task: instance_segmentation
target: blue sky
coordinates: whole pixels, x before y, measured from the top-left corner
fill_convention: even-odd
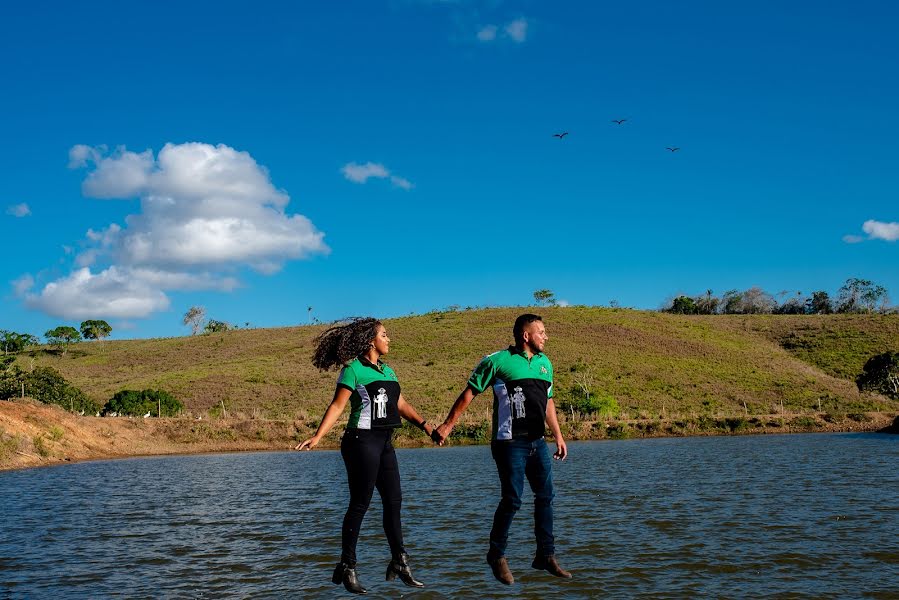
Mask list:
[[[674,294],[762,287],[770,292],[836,290],[849,276],[872,279],[899,297],[899,160],[899,80],[895,75],[899,50],[894,3],[549,2],[453,2],[394,0],[385,2],[255,3],[242,2],[37,4],[8,7],[0,24],[1,146],[0,208],[6,245],[0,328],[33,333],[95,317],[110,321],[114,338],[186,335],[180,318],[191,305],[203,305],[211,318],[260,327],[307,323],[309,306],[322,322],[352,315],[397,316],[449,306],[527,305],[535,289],[548,288],[567,303],[657,308]]]

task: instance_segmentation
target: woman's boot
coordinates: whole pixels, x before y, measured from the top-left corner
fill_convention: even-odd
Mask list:
[[[408,554],[402,553],[392,559],[388,565],[386,573],[386,580],[391,581],[398,575],[405,585],[412,587],[420,588],[425,587],[423,583],[414,579],[408,564]]]
[[[332,578],[332,583],[337,584],[342,583],[347,591],[358,594],[365,594],[368,592],[359,582],[356,572],[355,567],[349,567],[346,563],[340,562],[335,568]]]

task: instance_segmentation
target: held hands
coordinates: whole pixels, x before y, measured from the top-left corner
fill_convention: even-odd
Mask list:
[[[295,446],[294,450],[310,450],[318,444],[321,439],[314,436],[313,437],[301,442]]]
[[[431,434],[431,438],[436,445],[442,446],[450,434],[452,430],[452,426],[445,422],[433,430]]]

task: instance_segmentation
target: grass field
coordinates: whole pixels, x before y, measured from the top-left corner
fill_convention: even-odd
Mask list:
[[[550,338],[546,349],[555,366],[555,397],[560,408],[584,398],[585,392],[615,401],[612,414],[584,414],[570,409],[560,412],[560,424],[567,439],[616,439],[640,437],[818,431],[872,431],[898,425],[899,401],[858,391],[854,381],[868,357],[899,348],[899,316],[863,315],[792,316],[683,316],[621,309],[570,307],[541,309]],[[186,409],[181,418],[147,419],[78,417],[59,408],[25,403],[0,403],[0,469],[92,458],[187,452],[287,449],[313,433],[333,393],[337,372],[320,373],[310,365],[313,341],[324,325],[268,329],[254,329],[179,338],[79,343],[63,355],[43,348],[18,356],[20,367],[51,366],[101,404],[119,390],[153,388],[168,391],[184,402]],[[512,322],[526,307],[429,313],[384,321],[392,340],[387,362],[397,371],[405,395],[431,422],[441,422],[472,369],[484,355],[509,345]],[[491,400],[490,392],[478,396],[454,431],[451,443],[483,443],[489,441]],[[415,428],[406,424],[395,437],[397,446],[425,445],[430,442]],[[339,423],[321,445],[335,448],[343,428]]]
[[[615,398],[620,408],[619,419],[689,416],[765,415],[778,413],[896,411],[899,403],[880,396],[859,393],[853,381],[870,355],[899,348],[899,315],[743,316],[684,316],[620,309],[568,307],[541,308],[550,338],[546,349],[556,368],[555,388],[558,402],[589,392]],[[34,353],[34,364],[52,366],[101,404],[121,389],[162,388],[182,400],[193,415],[222,410],[260,418],[317,420],[333,394],[336,373],[315,371],[310,362],[313,341],[324,325],[268,329],[255,329],[179,338],[81,343],[70,348],[65,356],[43,351]],[[430,313],[385,321],[393,343],[386,361],[397,371],[406,397],[432,420],[443,416],[465,383],[468,374],[483,355],[507,346],[511,338],[511,323],[523,307]],[[488,418],[490,393],[476,399],[467,415],[472,423]],[[22,356],[19,364],[28,369],[29,356]]]

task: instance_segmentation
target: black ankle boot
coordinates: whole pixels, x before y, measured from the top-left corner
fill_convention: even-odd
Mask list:
[[[341,562],[336,565],[332,578],[332,583],[337,584],[342,583],[347,591],[358,594],[365,594],[368,592],[359,582],[356,572],[355,567],[350,567],[345,563]]]
[[[405,585],[412,587],[421,588],[426,587],[423,583],[414,579],[408,564],[408,554],[402,553],[392,559],[388,565],[386,573],[386,580],[391,581],[398,575]]]

